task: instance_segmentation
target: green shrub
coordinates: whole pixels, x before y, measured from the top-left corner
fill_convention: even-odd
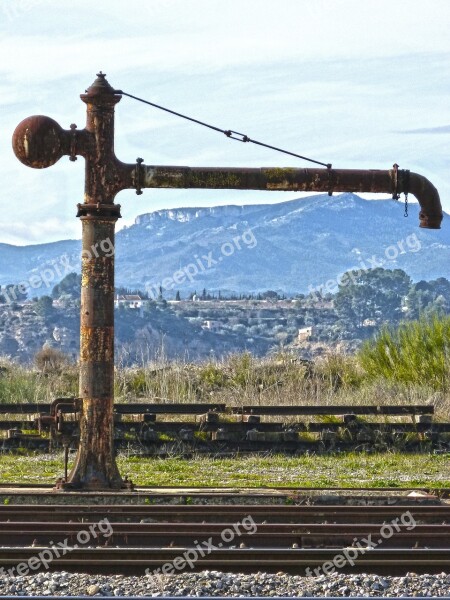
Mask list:
[[[61,371],[37,372],[26,367],[4,358],[0,358],[0,403],[31,402],[50,402],[57,397],[69,397],[78,395],[78,371],[76,365],[69,364]]]
[[[208,363],[201,367],[199,373],[199,378],[201,383],[209,388],[214,389],[219,389],[225,386],[226,379],[225,374],[223,369],[212,363]]]
[[[337,353],[333,353],[326,356],[324,359],[317,362],[314,367],[314,374],[325,382],[331,390],[336,391],[341,388],[353,388],[357,387],[362,383],[363,375],[355,358]]]
[[[434,316],[429,319],[422,318],[418,321],[402,323],[397,329],[384,328],[374,340],[367,341],[362,347],[359,353],[359,360],[368,378],[373,379],[382,378],[408,384],[426,384],[435,390],[446,391],[449,385],[450,317],[440,317]]]

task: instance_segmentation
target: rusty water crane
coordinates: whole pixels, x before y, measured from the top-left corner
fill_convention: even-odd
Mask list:
[[[80,439],[76,461],[62,489],[104,490],[121,489],[124,484],[116,464],[113,443],[114,337],[114,257],[104,250],[106,239],[108,251],[114,243],[115,224],[120,215],[120,205],[114,203],[116,195],[123,189],[135,189],[138,195],[143,188],[193,188],[331,192],[412,193],[420,203],[420,227],[439,230],[443,215],[438,192],[424,176],[395,168],[391,170],[346,170],[327,168],[212,168],[144,165],[142,159],[137,159],[136,164],[124,164],[114,154],[114,108],[123,96],[107,82],[102,72],[80,98],[87,106],[86,128],[79,130],[73,124],[67,131],[49,117],[33,116],[21,121],[13,135],[13,148],[18,160],[31,168],[45,168],[54,164],[65,154],[75,161],[78,155],[85,158],[85,187],[84,202],[78,205],[78,216],[82,222],[82,262],[79,393],[80,399]]]

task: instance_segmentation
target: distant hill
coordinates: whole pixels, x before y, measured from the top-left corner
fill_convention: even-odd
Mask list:
[[[139,216],[133,225],[118,232],[116,242],[116,285],[149,290],[155,294],[161,284],[165,297],[172,297],[178,289],[182,295],[194,290],[253,292],[271,289],[288,293],[305,292],[330,280],[329,288],[339,274],[351,268],[378,266],[403,269],[416,280],[448,276],[450,260],[450,231],[445,218],[442,231],[425,230],[418,227],[418,204],[409,204],[409,218],[403,217],[403,204],[388,200],[365,200],[354,194],[348,193],[334,196],[318,195],[277,204],[188,208],[161,210]],[[0,244],[0,284],[16,283],[34,276],[49,282],[39,287],[35,278],[36,293],[47,293],[52,286],[71,270],[79,271],[80,242],[75,239],[60,242],[22,247]]]

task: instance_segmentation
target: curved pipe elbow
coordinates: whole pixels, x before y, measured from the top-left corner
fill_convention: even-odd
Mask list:
[[[418,200],[421,209],[419,214],[420,228],[436,229],[440,229],[443,216],[442,208],[438,191],[428,179],[421,175],[411,172],[409,176],[409,192],[413,194]]]

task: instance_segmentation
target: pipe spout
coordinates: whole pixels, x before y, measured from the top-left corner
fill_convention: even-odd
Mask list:
[[[443,216],[442,208],[438,191],[426,177],[408,170],[400,170],[396,164],[390,171],[377,170],[332,170],[329,175],[330,189],[335,191],[389,193],[395,197],[401,193],[414,195],[420,204],[419,223],[420,228],[440,229]]]
[[[418,200],[421,209],[419,215],[420,227],[431,229],[440,229],[443,217],[443,213],[439,195],[437,190],[429,180],[423,176],[415,173],[410,173],[409,180],[409,190]]]

